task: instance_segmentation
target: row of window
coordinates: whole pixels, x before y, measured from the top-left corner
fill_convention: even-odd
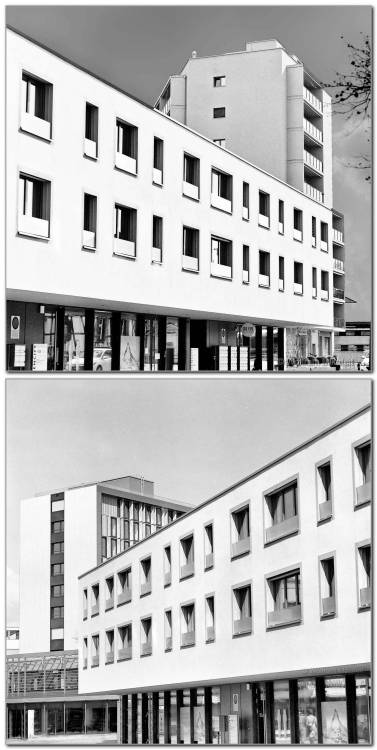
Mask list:
[[[301,572],[299,567],[266,578],[266,602],[267,608],[266,629],[301,623],[302,619],[301,603],[302,599],[301,584]],[[234,637],[253,633],[252,592],[252,582],[232,586],[232,630]],[[320,619],[327,619],[337,614],[337,598],[334,553],[319,557]],[[105,630],[105,663],[109,664],[118,661],[132,659],[132,621]],[[362,543],[357,549],[358,610],[368,609],[371,604],[371,548],[369,543]],[[179,605],[180,647],[184,648],[196,645],[197,635],[195,601]],[[201,630],[201,636],[207,644],[216,640],[215,595],[211,594],[205,597],[204,608],[204,616],[197,617]],[[140,619],[140,656],[152,655],[152,616],[147,616]],[[171,608],[164,610],[164,649],[167,653],[173,649],[173,612]],[[98,666],[100,654],[100,634],[91,635],[91,666]],[[83,638],[83,665],[85,669],[88,665],[88,637]]]

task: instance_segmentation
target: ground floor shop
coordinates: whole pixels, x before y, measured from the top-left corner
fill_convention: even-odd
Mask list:
[[[98,372],[121,371],[271,371],[284,369],[286,358],[286,333],[291,331],[289,341],[293,341],[295,329],[233,321],[193,319],[183,317],[39,304],[29,302],[9,301],[7,307],[7,369],[23,371],[94,371]],[[325,332],[320,351],[331,352],[331,332]],[[310,339],[306,335],[305,344]],[[290,350],[295,348],[290,342]]]
[[[29,739],[40,736],[95,734],[112,735],[114,739],[119,738],[118,727],[118,700],[94,700],[84,699],[61,701],[44,699],[39,701],[8,703],[7,708],[7,739]]]
[[[364,672],[274,680],[194,687],[156,692],[131,693],[122,697],[121,720],[122,742],[126,744],[296,744],[369,744],[371,739],[370,712],[371,708],[370,675]]]
[[[298,327],[299,328],[286,328],[286,359],[288,365],[301,364],[309,364],[314,362],[319,364],[328,363],[334,352],[334,333],[331,331],[322,331],[322,330]]]

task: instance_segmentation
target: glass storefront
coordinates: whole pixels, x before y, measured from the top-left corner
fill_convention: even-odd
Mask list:
[[[369,744],[371,740],[371,689],[370,678],[365,676],[356,676],[356,726],[357,744]]]
[[[47,734],[57,735],[56,734],[64,733],[64,707],[62,703],[54,703],[50,704],[47,704],[46,710],[47,714]]]
[[[84,733],[84,715],[85,715],[83,703],[73,703],[71,704],[66,704],[65,709],[65,729],[66,733]]]
[[[314,679],[312,680],[299,680],[297,684],[298,690],[298,705],[299,727],[299,736],[300,744],[318,744],[317,702],[316,695],[316,683]]]
[[[47,345],[47,370],[52,372],[55,368],[56,344],[56,312],[45,312],[44,317],[44,334],[43,343]]]
[[[92,733],[105,732],[106,722],[106,707],[103,703],[99,704],[95,703],[88,703],[86,707],[86,715],[85,719],[86,723],[86,733]]]
[[[93,349],[93,371],[98,372],[107,371],[105,372],[111,371],[112,352],[111,347],[112,343],[111,338],[111,328],[112,314],[109,312],[100,311],[95,311],[94,320]]]
[[[144,371],[157,371],[160,358],[160,354],[158,344],[158,334],[159,322],[157,318],[153,317],[146,317],[145,321],[144,336]]]
[[[340,677],[325,678],[324,685],[325,700],[321,702],[323,744],[348,744],[348,733],[347,710],[345,677],[339,676]]]
[[[79,371],[84,370],[85,338],[85,311],[66,308],[64,318],[64,350],[63,369],[69,371]]]
[[[178,369],[178,318],[167,317],[166,322],[166,354],[165,369],[177,371]]]
[[[274,710],[274,728],[275,744],[291,744],[290,715],[289,681],[285,680],[273,682]]]
[[[122,313],[121,318],[120,345],[120,371],[136,371],[140,369],[140,336],[136,336],[137,326],[136,314]]]

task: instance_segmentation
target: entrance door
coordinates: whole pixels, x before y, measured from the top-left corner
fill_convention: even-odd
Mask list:
[[[145,320],[144,343],[144,371],[157,371],[160,355],[158,345],[158,326],[159,320],[155,317],[146,317]]]
[[[266,704],[266,691],[265,682],[253,684],[252,688],[253,694],[253,705],[255,744],[267,744],[267,727]]]

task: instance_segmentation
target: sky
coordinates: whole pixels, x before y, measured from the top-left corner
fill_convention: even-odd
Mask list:
[[[153,106],[169,75],[179,72],[194,48],[199,56],[243,49],[246,41],[277,38],[289,52],[296,54],[319,80],[331,83],[337,71],[346,72],[350,69],[346,41],[359,45],[362,33],[370,33],[372,6],[357,4],[353,5],[203,6],[89,6],[8,6],[6,14],[7,23]],[[371,320],[371,186],[365,179],[365,172],[345,166],[356,155],[369,153],[363,122],[350,122],[338,114],[333,120],[334,207],[345,214],[346,250],[346,294],[358,302],[345,308],[348,320]]]
[[[370,401],[370,381],[362,376],[353,379],[345,378],[280,377],[272,378],[120,378],[25,378],[8,380],[6,390],[7,590],[8,624],[18,624],[19,509],[21,499],[82,483],[89,483],[126,475],[141,475],[155,482],[155,494],[196,505],[361,407]]]

